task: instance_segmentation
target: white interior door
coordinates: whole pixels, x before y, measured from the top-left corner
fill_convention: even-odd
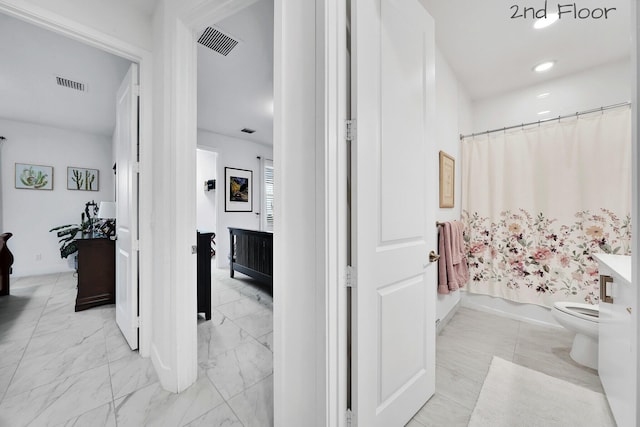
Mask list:
[[[137,218],[138,183],[137,170],[138,148],[138,68],[136,64],[132,64],[117,93],[116,143],[116,237],[116,321],[131,348],[138,349],[138,255],[135,247],[138,235]]]
[[[433,146],[434,72],[434,22],[417,0],[352,0],[352,109],[357,125],[352,164],[354,181],[353,218],[354,265],[357,278],[355,292],[353,353],[354,375],[354,412],[357,426],[403,426],[435,392],[435,328],[436,264],[428,261],[428,252],[436,247],[435,204],[438,186],[435,176],[436,158]]]

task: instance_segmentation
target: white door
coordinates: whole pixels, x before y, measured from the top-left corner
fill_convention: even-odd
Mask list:
[[[138,68],[136,64],[132,64],[117,93],[116,142],[116,230],[116,321],[132,350],[138,348],[138,255],[134,245],[137,245],[137,223],[138,177],[136,172],[138,155]]]
[[[353,338],[354,408],[355,421],[359,427],[382,427],[403,426],[435,392],[435,332],[436,264],[428,261],[428,252],[436,247],[435,213],[438,187],[434,143],[433,118],[435,98],[434,75],[434,22],[417,0],[352,0],[352,117],[356,119],[356,133],[353,151],[353,219],[354,265],[356,277]]]

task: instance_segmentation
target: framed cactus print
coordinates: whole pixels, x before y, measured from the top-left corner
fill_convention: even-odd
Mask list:
[[[50,166],[16,163],[15,166],[15,189],[53,190],[53,167]]]
[[[77,167],[67,167],[67,190],[98,191],[99,187],[99,169],[92,169]]]

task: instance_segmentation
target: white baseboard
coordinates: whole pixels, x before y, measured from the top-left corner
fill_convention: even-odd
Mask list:
[[[551,309],[535,305],[527,304],[521,304],[499,298],[485,295],[472,294],[464,291],[461,296],[461,306],[509,318],[516,320],[538,325],[562,328],[553,318],[551,314]]]
[[[443,319],[439,319],[436,326],[436,333],[438,336],[441,332],[453,317],[456,313],[461,305],[461,300],[458,300],[458,301]]]

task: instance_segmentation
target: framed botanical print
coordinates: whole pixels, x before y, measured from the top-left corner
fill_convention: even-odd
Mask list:
[[[77,167],[67,167],[67,190],[99,191],[99,169],[92,169]]]
[[[451,156],[440,150],[439,155],[439,206],[442,208],[453,208],[454,204],[455,196],[454,192],[455,188],[455,159]]]
[[[45,190],[53,190],[53,167],[51,166],[37,165],[31,164],[15,163],[15,189],[22,189]]]

